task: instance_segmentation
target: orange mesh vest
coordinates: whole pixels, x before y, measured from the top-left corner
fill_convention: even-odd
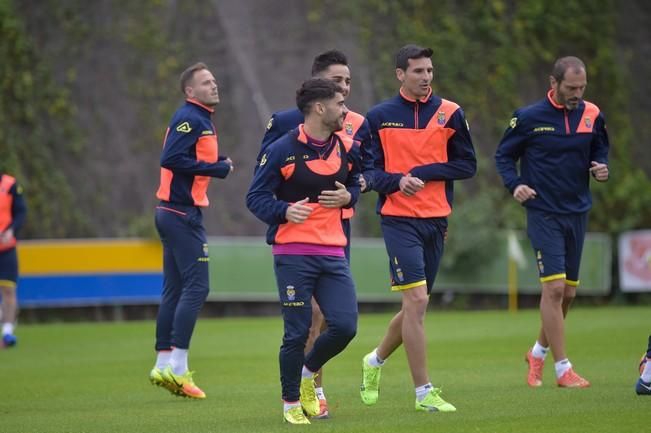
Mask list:
[[[330,246],[344,246],[348,243],[341,224],[342,216],[342,209],[324,208],[318,202],[318,196],[323,189],[335,189],[335,181],[345,184],[348,176],[349,170],[347,162],[347,153],[351,148],[335,134],[332,138],[335,142],[334,146],[327,156],[317,159],[305,160],[305,143],[308,139],[300,126],[298,139],[294,143],[295,162],[282,168],[282,173],[285,181],[277,192],[278,199],[293,203],[308,197],[309,201],[306,205],[313,209],[307,220],[301,224],[297,224],[290,222],[280,224],[274,239],[275,244],[302,243]]]

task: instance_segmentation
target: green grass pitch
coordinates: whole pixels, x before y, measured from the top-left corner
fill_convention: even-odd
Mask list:
[[[261,318],[201,319],[197,325],[190,355],[190,368],[197,371],[195,379],[209,397],[203,401],[183,400],[149,384],[146,378],[154,360],[153,344],[154,322],[81,324],[23,325],[18,328],[19,347],[0,351],[0,433],[209,432],[284,432],[298,428],[318,432],[374,433],[459,432],[557,432],[564,433],[647,432],[651,416],[651,397],[637,397],[632,389],[637,378],[637,365],[651,331],[651,307],[603,307],[573,310],[568,318],[567,347],[577,371],[592,381],[592,387],[584,390],[557,389],[553,377],[553,363],[546,364],[543,388],[530,390],[526,385],[523,355],[537,334],[538,312],[533,310],[510,314],[506,312],[429,312],[426,321],[428,344],[429,368],[433,382],[444,389],[443,397],[457,406],[458,412],[450,414],[416,413],[413,408],[414,394],[402,348],[384,366],[378,405],[366,408],[358,397],[361,357],[376,345],[391,315],[385,314],[361,315],[358,334],[346,350],[328,364],[324,377],[332,418],[301,427],[285,425],[282,421],[277,355],[282,329],[281,317]]]

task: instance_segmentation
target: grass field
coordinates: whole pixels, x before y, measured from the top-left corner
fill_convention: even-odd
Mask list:
[[[366,407],[359,401],[360,360],[377,342],[391,316],[385,314],[361,315],[358,335],[344,352],[328,364],[324,378],[332,416],[330,420],[315,420],[311,426],[290,426],[282,423],[277,358],[282,326],[281,318],[201,319],[196,329],[189,364],[196,371],[195,380],[209,396],[204,402],[176,398],[148,383],[147,374],[153,363],[153,322],[38,325],[19,326],[19,347],[0,352],[0,433],[183,432],[283,432],[302,428],[317,432],[407,432],[560,432],[564,433],[635,432],[649,431],[651,397],[637,397],[633,390],[638,363],[651,329],[651,307],[575,309],[569,316],[568,348],[577,370],[592,381],[592,388],[583,390],[557,389],[553,380],[553,364],[549,361],[545,371],[545,383],[541,389],[529,389],[524,383],[525,369],[523,355],[536,336],[539,314],[534,310],[510,314],[503,312],[429,312],[426,324],[429,343],[429,368],[433,382],[444,387],[444,397],[459,409],[453,414],[417,414],[413,409],[413,391],[403,350],[396,352],[383,369],[380,400],[375,407]]]

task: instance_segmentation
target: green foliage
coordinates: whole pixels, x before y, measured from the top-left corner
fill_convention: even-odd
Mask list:
[[[2,0],[0,4],[0,101],[0,170],[14,174],[23,185],[29,210],[28,223],[22,233],[22,237],[62,237],[88,234],[85,216],[75,206],[73,190],[65,169],[64,158],[69,160],[79,155],[82,148],[73,120],[75,111],[69,100],[68,92],[54,83],[49,68],[35,50],[25,30],[23,22],[15,16],[14,1]]]
[[[514,109],[542,98],[548,86],[548,76],[555,58],[565,55],[577,55],[587,63],[589,86],[586,98],[597,103],[606,115],[612,147],[610,156],[611,180],[603,185],[593,182],[594,208],[590,217],[590,230],[614,232],[651,226],[651,184],[649,177],[630,159],[634,130],[630,117],[629,101],[631,93],[626,64],[617,43],[617,16],[621,15],[618,4],[611,0],[590,3],[576,0],[526,0],[515,3],[501,0],[471,0],[434,2],[423,0],[362,0],[344,4],[326,0],[312,0],[312,10],[336,9],[340,16],[352,17],[364,42],[367,60],[375,72],[373,83],[379,100],[395,94],[398,87],[394,72],[394,53],[405,43],[416,43],[434,48],[435,79],[433,85],[437,94],[457,102],[463,107],[472,129],[474,142],[481,159],[476,180],[461,182],[464,186],[455,197],[455,209],[450,221],[450,235],[443,266],[451,267],[465,263],[480,263],[491,249],[492,233],[496,228],[523,228],[524,212],[502,186],[493,164],[493,154]]]

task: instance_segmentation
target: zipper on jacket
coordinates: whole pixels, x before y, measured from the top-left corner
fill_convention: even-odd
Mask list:
[[[569,135],[570,133],[570,128],[569,124],[568,113],[567,109],[564,108],[563,113],[564,111],[564,117],[566,134]]]

